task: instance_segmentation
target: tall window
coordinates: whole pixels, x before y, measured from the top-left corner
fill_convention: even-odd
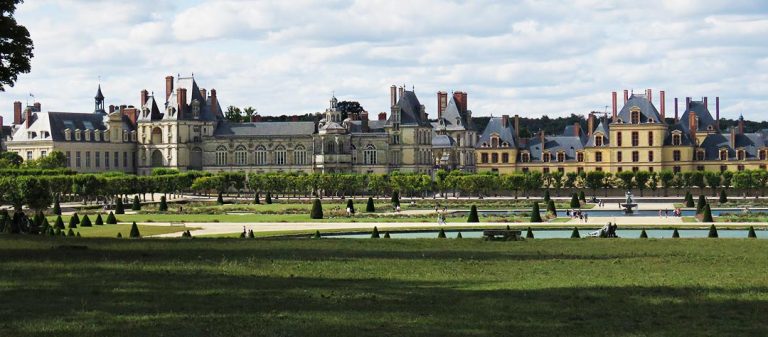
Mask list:
[[[639,162],[639,151],[632,151],[632,162]]]
[[[128,152],[123,152],[123,167],[126,168],[128,167]]]
[[[227,149],[223,146],[218,146],[216,150],[216,165],[219,166],[223,166],[227,165]]]
[[[542,161],[545,162],[550,162],[550,155],[551,157],[550,153],[544,153],[542,156]]]
[[[603,159],[602,152],[596,152],[595,155],[595,161],[598,162],[602,162]]]
[[[584,153],[582,152],[578,152],[577,155],[577,161],[579,162],[583,162],[584,160]]]
[[[640,124],[640,112],[638,111],[632,111],[631,114],[631,123],[634,124]]]
[[[104,152],[104,163],[105,168],[109,168],[110,166],[110,152]]]
[[[719,153],[719,159],[723,161],[728,160],[728,151],[725,149],[721,149]]]
[[[654,141],[653,140],[653,133],[654,132],[650,131],[648,133],[648,144],[649,146],[653,146]]]
[[[622,146],[622,132],[617,132],[617,136],[616,143],[617,146]]]
[[[27,151],[26,154],[26,160],[28,161],[32,160],[33,152],[31,151]]]
[[[97,168],[99,168],[101,164],[101,156],[100,158],[101,152],[97,151],[95,152],[94,153],[95,157],[94,161],[96,169]]]
[[[364,163],[367,165],[376,165],[377,163],[377,153],[376,149],[372,144],[368,144],[365,148],[364,153]]]
[[[653,151],[649,151],[648,154],[648,160],[649,162],[653,162],[654,160],[654,153]]]
[[[623,156],[622,152],[617,152],[617,160],[618,162],[622,162],[623,158]]]
[[[492,153],[491,156],[491,162],[494,163],[498,163],[499,159],[498,153]]]
[[[287,156],[286,151],[284,146],[280,145],[275,149],[275,165],[286,165],[286,158]]]
[[[481,163],[488,163],[488,153],[481,153]]]
[[[307,153],[305,148],[303,145],[299,145],[294,148],[294,165],[307,165],[308,161],[307,160]]]
[[[66,151],[66,167],[71,167],[71,153],[70,151]]]
[[[639,146],[639,133],[637,132],[632,132],[631,135],[631,143],[633,147]]]
[[[262,166],[267,165],[267,153],[266,148],[262,145],[258,145],[255,151],[255,165]]]
[[[737,153],[737,159],[740,160],[744,160],[745,158],[745,151],[743,150],[738,150]]]
[[[560,151],[557,155],[557,161],[560,162],[564,162],[565,160],[565,153],[561,152]]]
[[[530,154],[528,153],[522,153],[521,156],[521,161],[525,163],[530,162]]]
[[[509,154],[507,153],[502,153],[502,163],[509,163]]]
[[[681,159],[681,154],[680,150],[674,150],[673,153],[673,160],[676,161],[680,161]]]
[[[78,151],[76,153],[76,167],[81,167],[81,153],[82,152]]]
[[[675,134],[673,135],[672,136],[672,145],[677,146],[681,145],[681,135],[679,134]]]
[[[85,154],[85,167],[90,168],[91,164],[91,155],[90,151],[86,151]]]
[[[116,151],[112,154],[114,155],[113,160],[114,158],[114,167],[117,168],[119,167],[119,152]]]
[[[766,152],[768,152],[768,150],[761,150],[759,153],[759,159],[762,160],[766,160],[767,155]]]
[[[247,154],[245,146],[241,145],[240,145],[236,147],[235,152],[235,164],[238,165],[246,165],[247,163]]]
[[[595,135],[595,146],[603,146],[603,136],[601,135]]]

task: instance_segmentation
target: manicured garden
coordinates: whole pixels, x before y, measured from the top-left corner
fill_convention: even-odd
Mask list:
[[[476,239],[414,240],[270,240],[194,239],[180,240],[78,239],[0,235],[0,315],[5,318],[0,324],[0,336],[290,336],[394,336],[413,335],[436,336],[494,335],[547,336],[765,336],[768,332],[768,280],[762,267],[768,264],[768,241],[740,239],[655,240],[529,240],[522,242],[485,242]]]

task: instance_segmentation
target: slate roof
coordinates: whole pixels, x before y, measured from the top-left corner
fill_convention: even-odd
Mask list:
[[[422,106],[414,92],[405,90],[404,92],[396,104],[400,109],[400,125],[408,125],[429,126],[430,124],[428,120],[421,118],[421,108]],[[391,123],[393,117],[390,115],[388,122]]]
[[[218,107],[217,114],[212,113],[211,100],[207,97],[203,97],[197,84],[193,77],[179,77],[175,82],[175,88],[169,97],[165,107],[173,107],[177,113],[172,116],[167,113],[164,113],[162,118],[174,120],[178,119],[178,111],[177,88],[186,88],[187,103],[188,110],[182,118],[182,119],[189,120],[194,119],[191,111],[192,107],[192,102],[197,99],[200,103],[200,115],[199,120],[213,121],[221,119],[222,110],[219,102],[217,101]]]
[[[467,130],[469,125],[465,114],[460,111],[456,102],[455,101],[454,97],[451,97],[445,110],[437,121],[436,126],[433,122],[433,127],[444,129],[450,131],[454,131]]]
[[[689,146],[693,144],[693,142],[688,132],[684,130],[680,124],[677,124],[668,126],[668,131],[665,136],[664,145],[667,146],[672,146],[672,139],[673,131],[681,131],[681,141],[680,145]]]
[[[447,135],[433,135],[432,138],[432,147],[435,148],[452,148],[456,143],[456,141],[451,137]]]
[[[144,106],[140,107],[139,115],[136,121],[144,121],[161,120],[164,114],[160,110],[155,99],[154,95],[148,97],[147,101]],[[148,111],[148,112],[145,116],[144,111],[145,107]]]
[[[600,133],[604,136],[603,141],[603,146],[608,146],[610,143],[610,125],[608,122],[607,118],[601,118],[601,119],[597,126],[593,132],[593,136],[588,138],[585,145],[587,147],[595,147],[595,141],[594,133]]]
[[[580,150],[584,148],[584,144],[581,137],[571,136],[545,136],[544,145],[544,149],[542,149],[541,139],[538,137],[532,137],[528,142],[527,149],[530,153],[532,162],[542,162],[542,154],[547,150],[551,155],[551,162],[556,162],[557,152],[564,151],[566,157],[566,161],[576,161],[576,151]]]
[[[736,149],[744,148],[746,155],[746,159],[754,159],[759,157],[759,149],[766,147],[766,138],[764,132],[753,133],[735,134],[735,148],[731,146],[731,133],[719,133],[708,135],[701,144],[699,148],[705,149],[705,160],[719,160],[719,152],[721,148],[727,148],[729,159],[736,159]]]
[[[214,133],[214,137],[246,137],[251,136],[255,137],[262,136],[309,136],[315,133],[315,122],[266,122],[244,123],[233,123],[226,121],[220,121]]]
[[[107,131],[108,116],[99,114],[87,113],[59,112],[38,112],[33,115],[33,121],[28,129],[25,124],[20,125],[14,136],[14,141],[46,140],[61,141],[66,141],[65,134],[66,129],[74,130],[78,129],[82,131],[89,130],[94,130]],[[128,117],[124,115],[121,115],[123,129],[130,131],[134,129]],[[35,132],[38,136],[33,139],[29,138],[29,131]],[[50,138],[41,137],[44,131],[50,133]],[[76,138],[73,136],[69,142],[77,142]],[[79,142],[86,142],[83,136]]]
[[[507,125],[503,125],[503,118],[499,117],[491,117],[486,127],[480,136],[478,141],[476,147],[480,148],[483,143],[490,145],[491,143],[490,139],[492,134],[498,134],[500,139],[500,143],[507,142],[512,149],[517,146],[514,138],[515,132],[512,121],[508,119]]]
[[[381,133],[385,132],[384,127],[386,121],[373,120],[369,120],[368,123],[369,129],[368,133]],[[362,126],[362,121],[358,120],[350,121],[350,133],[363,133]]]
[[[659,113],[655,106],[647,99],[646,95],[638,94],[632,94],[631,96],[622,108],[617,117],[624,123],[631,123],[631,111],[634,107],[638,107],[640,110],[640,123],[647,123],[650,119],[657,123],[661,122],[661,118]]]
[[[707,130],[710,126],[714,128],[716,123],[714,119],[706,106],[703,101],[691,101],[689,106],[684,111],[678,122],[682,128],[685,132],[689,132],[689,115],[692,113],[696,115],[698,119],[697,131],[702,131]]]

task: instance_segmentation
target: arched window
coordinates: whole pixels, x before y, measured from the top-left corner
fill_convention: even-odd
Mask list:
[[[528,153],[522,153],[521,156],[521,161],[525,163],[531,162],[530,161],[530,154]]]
[[[745,160],[746,156],[745,155],[745,151],[743,150],[738,150],[737,153],[737,159],[740,160]]]
[[[565,153],[563,152],[558,152],[557,155],[557,161],[560,162],[564,162],[565,160]]]
[[[490,139],[491,141],[491,147],[495,148],[499,146],[499,137],[495,135],[493,137],[492,135]]]
[[[151,143],[154,144],[161,144],[162,142],[162,129],[158,127],[156,127],[152,129],[151,136]]]
[[[372,144],[368,144],[365,148],[364,153],[364,163],[367,165],[376,165],[377,163],[377,153],[376,149]]]
[[[631,114],[631,124],[640,124],[640,111],[632,111]]]
[[[242,145],[239,145],[235,150],[235,164],[238,165],[246,165],[247,163],[247,154],[246,147]]]
[[[679,134],[676,134],[672,135],[672,144],[673,146],[677,146],[681,145],[681,135]]]
[[[227,149],[223,146],[218,146],[216,150],[216,165],[219,166],[226,166],[227,164]]]
[[[277,165],[286,165],[286,158],[287,156],[286,151],[284,146],[280,145],[275,148],[275,159],[274,164]]]
[[[597,134],[593,137],[595,137],[595,141],[594,142],[595,146],[603,146],[603,136],[601,134]]]
[[[258,145],[255,151],[255,165],[262,166],[267,165],[267,153],[266,148],[262,145]]]
[[[542,156],[542,161],[545,162],[550,162],[551,158],[551,157],[550,153],[543,153]]]
[[[726,149],[721,149],[719,153],[719,159],[723,161],[728,160],[728,150]]]
[[[294,148],[294,164],[297,165],[307,165],[308,160],[307,159],[307,153],[305,148],[303,145],[299,145]]]

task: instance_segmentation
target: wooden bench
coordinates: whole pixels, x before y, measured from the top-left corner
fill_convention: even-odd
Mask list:
[[[520,230],[508,230],[483,230],[483,239],[487,241],[492,240],[514,241],[523,240],[522,233]]]

